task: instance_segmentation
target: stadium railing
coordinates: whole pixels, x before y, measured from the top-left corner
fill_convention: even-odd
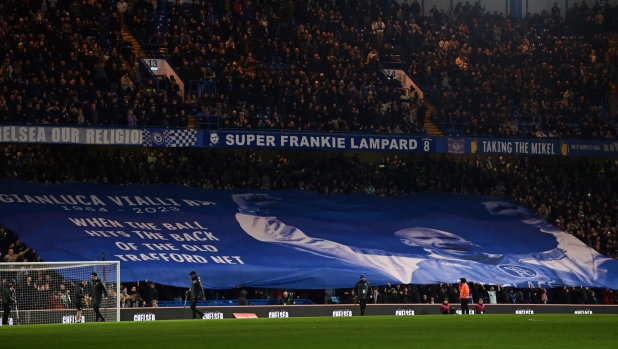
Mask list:
[[[463,137],[464,127],[465,124],[463,123],[444,122],[439,125],[440,129],[446,137]]]

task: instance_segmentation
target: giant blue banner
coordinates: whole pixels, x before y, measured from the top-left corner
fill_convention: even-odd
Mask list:
[[[47,261],[91,261],[105,251],[108,260],[120,260],[122,281],[147,280],[178,286],[189,285],[188,271],[196,270],[206,288],[222,289],[240,286],[304,288],[350,288],[362,273],[374,284],[399,283],[426,284],[457,281],[461,276],[476,282],[528,287],[581,286],[618,288],[618,261],[600,255],[574,237],[545,222],[508,199],[470,195],[423,193],[393,197],[376,197],[363,194],[341,195],[325,195],[298,190],[272,191],[217,191],[170,185],[131,186],[109,186],[86,183],[48,185],[2,180],[0,184],[0,223],[13,231]]]

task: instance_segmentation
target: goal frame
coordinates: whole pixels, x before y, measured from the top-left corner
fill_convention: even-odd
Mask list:
[[[4,268],[0,268],[0,271],[8,271],[12,269],[16,271],[25,266],[32,266],[31,270],[39,266],[41,270],[45,269],[49,269],[54,266],[70,266],[79,267],[100,265],[103,266],[116,266],[117,274],[117,281],[115,282],[116,304],[116,316],[117,322],[120,322],[120,294],[121,276],[120,261],[75,261],[53,262],[46,262],[23,262],[5,263],[1,263],[0,266],[5,266]],[[13,266],[13,268],[7,267],[9,266]]]

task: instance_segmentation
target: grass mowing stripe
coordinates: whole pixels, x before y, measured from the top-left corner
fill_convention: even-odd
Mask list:
[[[232,348],[242,347],[257,348],[383,348],[401,345],[426,346],[430,348],[483,348],[610,348],[618,344],[618,328],[615,315],[487,315],[468,316],[433,316],[429,315],[406,317],[385,316],[381,317],[260,319],[190,320],[145,322],[95,323],[60,325],[16,326],[0,328],[0,343],[2,347],[71,348],[81,348],[93,345],[103,348],[134,346],[138,348],[173,348],[189,346]]]

